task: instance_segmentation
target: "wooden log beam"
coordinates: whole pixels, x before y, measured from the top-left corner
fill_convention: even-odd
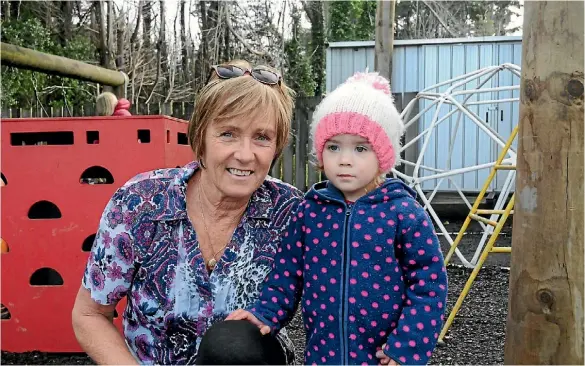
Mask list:
[[[127,76],[121,72],[100,67],[64,57],[49,54],[1,42],[0,43],[0,57],[2,65],[11,66],[19,68],[86,81],[93,82],[113,87],[118,96],[124,96],[125,92],[124,88],[127,83]]]
[[[522,66],[516,188],[516,202],[513,227],[509,298],[504,364],[520,365],[584,364],[584,260],[584,163],[584,3],[580,1],[525,1],[524,8]]]
[[[392,71],[392,59],[394,35],[395,3],[395,0],[377,0],[375,40],[375,61],[374,69],[382,76],[391,81]]]

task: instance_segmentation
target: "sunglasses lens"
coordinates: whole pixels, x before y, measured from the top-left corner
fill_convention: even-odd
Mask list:
[[[279,80],[279,76],[276,74],[270,71],[261,69],[255,69],[251,71],[252,76],[257,80],[263,83],[268,84],[277,84]]]
[[[221,78],[225,78],[225,79],[237,77],[244,75],[244,70],[238,67],[230,65],[221,65],[216,68],[218,76]]]

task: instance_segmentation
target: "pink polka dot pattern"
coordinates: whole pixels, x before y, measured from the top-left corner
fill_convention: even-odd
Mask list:
[[[291,223],[273,263],[273,270],[267,278],[258,301],[250,307],[254,315],[276,332],[293,317],[296,306],[300,304],[308,337],[304,364],[377,364],[376,350],[382,349],[387,356],[403,364],[426,364],[433,352],[442,325],[447,291],[447,277],[439,244],[431,219],[413,197],[414,192],[398,180],[388,179],[382,186],[348,206],[339,190],[324,182],[317,184],[308,193]]]

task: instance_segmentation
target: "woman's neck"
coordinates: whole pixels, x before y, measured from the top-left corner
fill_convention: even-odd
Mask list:
[[[231,221],[240,218],[246,209],[250,198],[238,199],[234,199],[224,196],[220,190],[216,188],[214,184],[206,179],[206,173],[199,169],[190,180],[187,188],[191,190],[190,199],[199,208],[205,212],[205,216],[214,221],[220,221],[227,220]]]

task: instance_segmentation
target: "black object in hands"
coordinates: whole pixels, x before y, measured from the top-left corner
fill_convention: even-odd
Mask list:
[[[277,339],[272,334],[262,335],[259,328],[246,320],[231,320],[216,323],[207,330],[201,341],[196,360],[196,365],[282,365],[286,364],[286,358],[282,347]]]

